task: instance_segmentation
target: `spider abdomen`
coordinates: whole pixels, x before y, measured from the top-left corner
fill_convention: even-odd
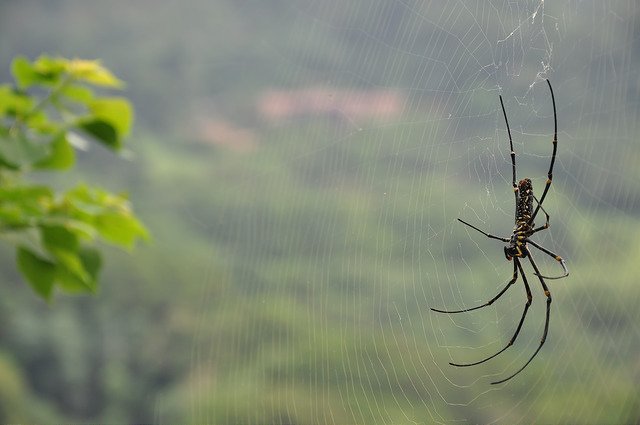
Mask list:
[[[519,181],[517,188],[517,198],[514,230],[511,237],[508,245],[504,247],[505,256],[509,261],[514,257],[524,258],[527,256],[526,243],[526,238],[533,234],[534,223],[530,221],[533,213],[533,205],[534,197],[531,179],[526,178]]]
[[[516,209],[516,226],[515,231],[524,230],[520,228],[522,224],[527,223],[529,227],[533,227],[533,223],[529,223],[533,212],[533,205],[534,197],[531,179],[526,178],[519,181],[518,186],[518,193]]]

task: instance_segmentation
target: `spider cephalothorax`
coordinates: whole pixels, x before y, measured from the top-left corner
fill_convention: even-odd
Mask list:
[[[506,378],[492,383],[497,384],[507,381],[522,371],[535,357],[545,342],[548,331],[550,313],[551,295],[544,279],[557,279],[565,277],[569,274],[563,259],[549,250],[529,239],[534,234],[549,227],[549,215],[542,206],[552,181],[557,148],[557,120],[555,100],[551,85],[547,79],[553,105],[554,121],[553,151],[545,185],[543,192],[539,200],[534,195],[531,179],[527,178],[520,180],[516,186],[516,168],[515,153],[505,108],[500,95],[500,101],[507,129],[511,151],[512,175],[512,185],[515,196],[515,224],[513,232],[509,238],[492,235],[462,220],[457,219],[462,223],[492,239],[499,240],[508,243],[504,248],[504,253],[507,260],[514,261],[512,278],[502,290],[493,298],[484,304],[475,307],[451,311],[432,308],[435,312],[448,313],[461,313],[479,309],[490,305],[503,295],[511,285],[515,283],[520,273],[526,291],[527,299],[520,321],[509,343],[502,349],[496,353],[482,360],[471,363],[460,364],[451,362],[451,365],[460,367],[477,365],[485,362],[497,356],[513,344],[519,333],[532,301],[532,294],[520,259],[528,258],[534,271],[541,284],[547,303],[545,325],[540,344],[528,361],[517,371]],[[563,275],[553,277],[543,276],[540,272],[531,254],[528,245],[532,246],[555,259],[561,266],[563,270]],[[545,214],[545,224],[536,228],[533,221],[540,210]],[[534,201],[537,205],[534,210]]]

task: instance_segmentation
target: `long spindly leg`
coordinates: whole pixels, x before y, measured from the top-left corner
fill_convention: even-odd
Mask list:
[[[517,276],[517,270],[519,270],[522,277],[525,288],[527,294],[527,298],[521,318],[516,330],[507,345],[495,354],[476,362],[462,364],[450,362],[451,365],[459,367],[464,367],[477,365],[485,362],[497,356],[513,345],[522,327],[528,310],[532,302],[532,294],[523,270],[518,258],[514,258],[514,276]],[[510,284],[514,282],[511,280]]]
[[[532,224],[534,220],[543,203],[549,189],[551,185],[553,176],[553,169],[556,157],[558,139],[557,141],[557,120],[556,105],[553,90],[550,83],[548,79],[545,81],[547,81],[551,95],[553,107],[554,119],[554,126],[553,147],[552,156],[548,172],[548,177],[544,188],[543,193],[537,206],[528,222]]]
[[[539,270],[528,249],[528,256],[536,275],[541,283],[544,293],[547,299],[546,306],[546,316],[543,334],[539,345],[533,354],[525,364],[513,374],[506,378],[498,381],[492,382],[492,384],[499,384],[507,381],[517,375],[526,368],[529,363],[533,360],[545,343],[548,332],[550,317],[550,307],[552,300],[550,292],[543,278],[540,274]],[[521,271],[524,281],[524,274],[522,270]]]
[[[549,228],[550,224],[550,216],[546,211],[540,204],[540,203],[534,194],[534,199],[538,204],[545,215],[545,224],[536,228],[531,231],[530,236],[542,230]]]
[[[458,221],[470,227],[486,236],[490,238],[499,240],[504,242],[508,242],[511,240],[510,239],[489,234],[474,226],[458,218]]]
[[[517,273],[516,263],[514,261],[514,268],[512,278],[502,290],[493,298],[487,302],[481,305],[465,309],[459,310],[444,310],[433,308],[431,310],[442,313],[461,313],[476,310],[485,307],[489,306],[503,295],[508,289],[516,281],[518,276]]]
[[[510,154],[512,166],[512,185],[515,197],[515,201],[517,206],[518,196],[518,188],[516,184],[516,169],[515,152],[513,147],[513,143],[507,116],[503,101],[501,96],[499,96],[500,101],[508,133],[510,148]]]
[[[553,280],[556,279],[560,279],[568,276],[569,272],[566,266],[564,259],[558,255],[545,248],[533,241],[526,239],[526,243],[530,244],[546,254],[554,258],[561,266],[563,270],[563,275],[559,276],[551,277],[542,275],[538,275],[536,270],[536,275],[545,279],[549,279]]]

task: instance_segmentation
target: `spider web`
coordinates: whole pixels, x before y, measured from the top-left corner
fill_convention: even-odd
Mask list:
[[[285,257],[291,258],[307,248],[312,255],[283,263],[267,288],[248,288],[248,294],[278,301],[265,308],[268,315],[303,324],[301,329],[285,326],[266,349],[278,358],[254,387],[233,393],[223,410],[232,420],[246,397],[261,400],[263,392],[273,390],[272,398],[248,416],[256,421],[338,423],[564,423],[626,422],[639,418],[631,372],[637,379],[638,319],[633,267],[639,255],[632,234],[637,234],[638,175],[637,121],[636,34],[636,7],[626,2],[490,2],[327,1],[288,4],[291,40],[313,41],[313,48],[296,51],[292,44],[265,40],[262,51],[281,65],[272,87],[288,89],[282,98],[328,104],[301,118],[292,112],[269,140],[296,138],[298,145],[282,143],[280,152],[298,168],[296,185],[315,188],[311,197],[300,191],[279,218],[303,233],[282,241]],[[554,182],[544,207],[551,213],[551,229],[536,235],[536,241],[567,258],[572,274],[568,279],[548,282],[554,298],[548,342],[527,369],[510,383],[495,387],[488,383],[507,376],[524,364],[538,345],[544,323],[545,299],[527,261],[523,261],[535,299],[516,344],[493,360],[474,367],[455,369],[449,361],[472,362],[499,351],[513,334],[526,300],[520,281],[491,307],[468,314],[449,315],[430,312],[429,307],[463,309],[486,302],[504,286],[513,272],[499,244],[457,223],[458,216],[492,233],[510,235],[514,210],[507,139],[497,95],[503,95],[513,134],[519,178],[530,176],[540,194],[550,159],[553,122],[551,100],[543,78],[549,78],[555,88],[560,132]],[[390,92],[399,99],[396,110],[376,117],[353,106],[373,92]],[[255,225],[249,237],[257,247],[246,253],[246,265],[266,261],[270,254],[258,245],[281,230],[280,224]],[[210,419],[211,401],[229,390],[215,385],[200,390],[192,419]],[[269,172],[263,187],[269,193],[287,185],[288,177]],[[245,334],[238,330],[239,341],[274,332],[265,323],[257,323]],[[546,274],[558,274],[557,264],[540,252],[533,251]],[[211,355],[202,360],[214,369],[223,349],[211,340]],[[242,381],[245,368],[230,371],[231,381]],[[383,110],[389,100],[382,95],[370,102]],[[306,222],[305,207],[319,211],[313,222]],[[258,352],[249,364],[257,367],[265,356]],[[233,348],[241,355],[243,342]],[[259,223],[260,212],[250,217]]]

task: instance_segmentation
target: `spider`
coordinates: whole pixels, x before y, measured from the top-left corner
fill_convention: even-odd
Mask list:
[[[552,182],[553,167],[556,158],[557,144],[557,120],[555,98],[550,82],[546,80],[550,91],[553,106],[554,122],[553,150],[545,187],[539,200],[534,194],[531,179],[525,178],[516,183],[516,168],[515,153],[509,125],[502,97],[499,96],[509,138],[512,173],[512,184],[515,197],[515,224],[511,237],[501,237],[490,234],[458,218],[461,223],[481,233],[490,239],[494,239],[507,243],[504,247],[504,255],[508,261],[513,260],[513,271],[512,278],[498,294],[486,303],[475,307],[459,310],[444,310],[433,308],[431,310],[442,313],[463,313],[489,306],[497,300],[517,281],[519,271],[525,288],[527,298],[522,315],[515,332],[506,346],[496,353],[481,360],[471,363],[456,363],[450,362],[451,366],[464,367],[477,365],[492,359],[502,353],[514,343],[520,331],[532,301],[532,294],[521,261],[527,257],[541,285],[546,299],[546,316],[543,334],[538,347],[526,363],[515,372],[506,378],[490,383],[498,384],[508,381],[525,369],[541,349],[546,339],[549,326],[551,294],[544,279],[560,279],[566,277],[569,273],[564,260],[558,255],[531,240],[531,236],[538,232],[549,228],[549,215],[542,206]],[[533,257],[529,245],[552,257],[561,265],[564,273],[560,276],[551,277],[542,275]],[[543,212],[545,216],[545,224],[535,228],[534,221],[539,211]],[[534,201],[536,205],[534,210]]]

